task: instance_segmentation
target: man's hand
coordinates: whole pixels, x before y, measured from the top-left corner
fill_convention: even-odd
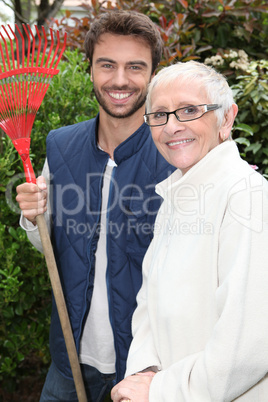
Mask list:
[[[34,224],[36,224],[36,216],[44,213],[47,209],[47,187],[46,182],[44,177],[41,176],[36,179],[36,184],[30,183],[24,183],[16,187],[17,194],[16,199],[23,214],[28,220]]]

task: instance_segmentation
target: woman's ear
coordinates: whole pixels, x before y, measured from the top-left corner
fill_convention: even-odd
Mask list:
[[[234,121],[238,111],[238,107],[236,104],[232,104],[231,108],[229,110],[225,115],[219,132],[220,138],[223,142],[224,141],[230,136],[231,130],[233,126]]]

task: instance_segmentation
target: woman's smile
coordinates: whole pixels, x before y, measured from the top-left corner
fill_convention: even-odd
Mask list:
[[[193,138],[189,138],[191,139],[174,140],[170,142],[167,142],[167,145],[170,147],[174,147],[178,145],[187,145],[187,144],[192,142],[196,139]]]

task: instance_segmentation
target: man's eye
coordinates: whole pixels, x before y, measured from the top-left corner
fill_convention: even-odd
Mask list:
[[[141,67],[137,65],[133,65],[129,67],[131,68],[129,69],[134,70],[141,70]]]
[[[111,64],[105,63],[107,64],[104,64],[101,66],[107,69],[109,69],[113,67]]]

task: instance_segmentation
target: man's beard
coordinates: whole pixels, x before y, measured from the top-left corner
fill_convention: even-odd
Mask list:
[[[121,118],[126,118],[131,116],[138,110],[142,107],[144,106],[146,99],[146,94],[141,93],[137,100],[135,102],[132,106],[130,110],[125,113],[121,114],[120,112],[116,113],[112,112],[109,108],[99,91],[95,88],[94,84],[93,83],[93,87],[96,98],[99,104],[108,115],[114,118],[123,119]]]

